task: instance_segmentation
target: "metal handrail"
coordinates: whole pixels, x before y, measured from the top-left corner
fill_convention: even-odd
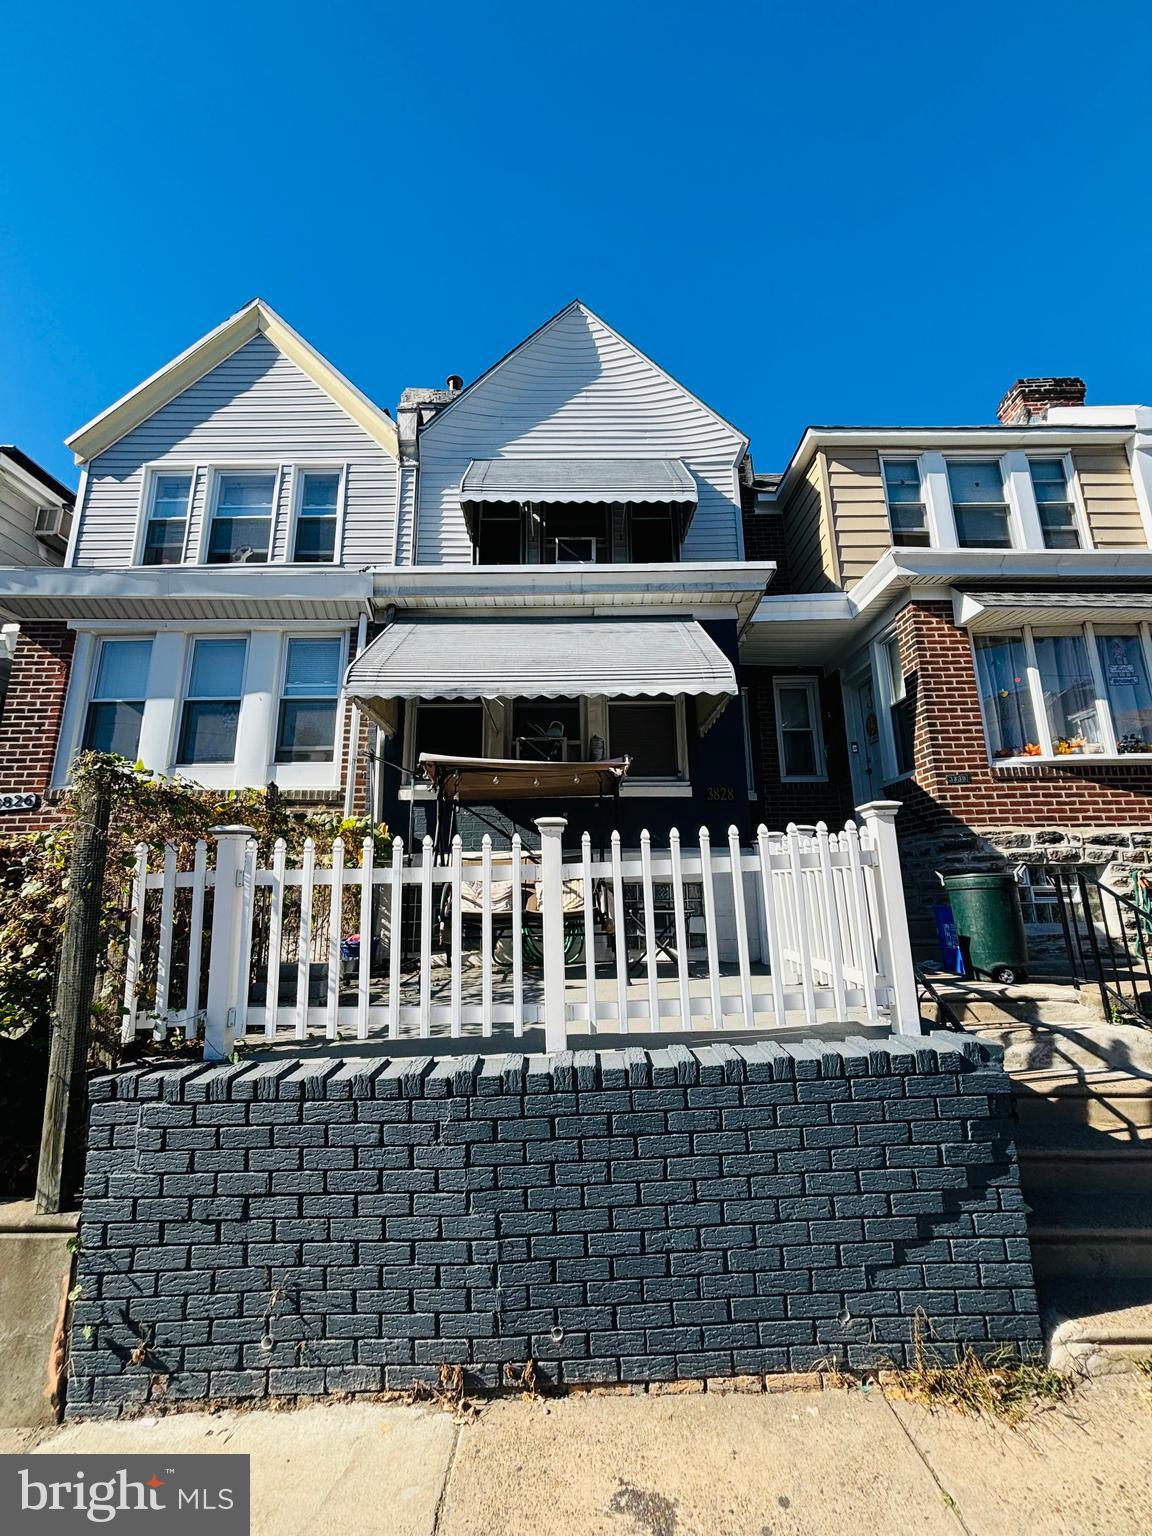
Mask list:
[[[1066,952],[1075,979],[1097,987],[1106,1018],[1120,1011],[1127,1019],[1147,1026],[1152,1024],[1148,1009],[1152,999],[1152,958],[1149,951],[1152,929],[1148,912],[1132,899],[1080,870],[1070,870],[1058,865],[1046,865],[1044,873],[1056,892]],[[1074,900],[1074,890],[1079,893],[1079,911]],[[1094,911],[1099,911],[1100,923],[1095,922]]]

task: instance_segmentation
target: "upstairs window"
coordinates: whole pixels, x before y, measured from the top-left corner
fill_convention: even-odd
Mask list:
[[[1064,461],[1058,459],[1029,459],[1029,466],[1045,547],[1052,549],[1077,549],[1082,546]]]
[[[1012,548],[1011,526],[1000,461],[994,460],[953,460],[946,463],[958,543],[962,548]]]
[[[208,563],[265,562],[269,555],[273,506],[277,476],[273,473],[225,473],[218,475],[207,557]]]
[[[905,547],[927,547],[930,542],[918,460],[887,460],[883,464],[886,496],[894,546]]]
[[[82,738],[82,749],[113,754],[136,761],[145,702],[152,643],[150,639],[134,640],[104,640],[101,645]]]
[[[326,638],[290,638],[287,647],[284,681],[278,716],[276,761],[280,763],[331,761],[334,752],[342,645],[338,637]]]
[[[341,476],[339,472],[302,472],[292,560],[301,563],[318,563],[331,562],[335,555]]]
[[[545,564],[591,564],[605,562],[609,559],[608,513],[605,507],[576,505],[571,506],[550,507],[545,510],[543,524],[543,555]]]
[[[674,698],[610,700],[608,706],[609,753],[614,757],[630,756],[632,760],[631,775],[636,778],[676,778],[681,772],[679,742],[680,738],[678,708]]]
[[[479,514],[476,535],[476,563],[480,565],[520,565],[524,559],[523,515],[517,507],[484,508]]]
[[[192,481],[191,474],[158,474],[152,480],[142,560],[143,565],[162,565],[180,563],[183,559]]]
[[[815,678],[778,679],[773,684],[778,748],[781,780],[824,780],[827,776],[820,724],[819,689]]]
[[[676,562],[679,558],[679,539],[677,526],[669,508],[656,506],[636,506],[630,514],[629,556],[632,563],[643,564]]]
[[[890,703],[889,714],[895,771],[899,775],[910,773],[914,767],[914,722],[911,699],[908,694],[907,679],[901,662],[898,638],[893,636],[884,642],[883,648],[888,674]]]
[[[230,763],[234,760],[246,661],[246,641],[238,638],[206,638],[193,641],[192,659],[182,712],[178,759],[181,764],[211,764]]]

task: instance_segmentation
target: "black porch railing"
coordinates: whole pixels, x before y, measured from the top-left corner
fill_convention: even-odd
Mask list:
[[[1080,870],[1049,864],[1043,872],[1056,891],[1059,919],[1070,969],[1077,983],[1097,988],[1105,1015],[1147,1025],[1152,1023],[1152,883],[1147,904],[1142,899],[1144,886],[1139,880],[1133,884],[1141,899],[1119,892]]]

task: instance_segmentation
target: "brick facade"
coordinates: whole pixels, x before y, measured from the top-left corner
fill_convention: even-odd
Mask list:
[[[182,1401],[372,1392],[438,1380],[440,1363],[461,1364],[473,1382],[497,1388],[532,1358],[542,1376],[565,1383],[648,1382],[808,1370],[823,1364],[911,1364],[918,1325],[946,1356],[960,1347],[1038,1349],[1041,1336],[1014,1144],[1009,1078],[975,1039],[942,1034],[817,1047],[762,1044],[554,1055],[297,1061],[148,1068],[94,1082],[68,1395],[71,1416],[104,1417]]]
[[[950,602],[909,602],[894,621],[915,722],[913,777],[887,785],[884,794],[905,803],[897,822],[909,881],[920,909],[940,891],[932,871],[974,867],[1000,867],[1006,862],[1056,860],[1114,867],[1113,874],[1122,877],[1129,867],[1152,861],[1152,766],[1095,763],[1081,758],[1058,764],[1000,767],[989,764],[969,636],[953,623]],[[949,775],[968,775],[969,783],[948,783]]]
[[[45,796],[49,793],[74,643],[74,633],[63,623],[31,622],[21,625],[0,720],[0,793],[21,792]],[[59,820],[59,808],[44,802],[37,811],[4,816],[0,822],[0,836],[46,829]]]

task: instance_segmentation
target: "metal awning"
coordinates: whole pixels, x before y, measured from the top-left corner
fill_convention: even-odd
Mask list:
[[[500,619],[398,620],[374,640],[348,668],[344,689],[385,724],[389,711],[369,706],[397,699],[489,699],[512,698],[693,696],[701,701],[703,730],[739,690],[733,664],[696,621],[689,619]]]
[[[456,757],[421,753],[418,764],[427,780],[444,799],[461,802],[562,797],[592,797],[615,794],[629,769],[630,759],[626,757],[595,762],[554,762]]]
[[[954,610],[956,622],[974,632],[990,632],[1027,624],[1036,626],[1085,623],[1132,623],[1152,620],[1152,589],[1117,591],[1113,585],[1106,592],[1079,589],[995,591],[962,590],[955,593]]]
[[[474,537],[476,515],[483,506],[516,504],[666,505],[678,513],[681,533],[685,532],[697,505],[697,490],[694,478],[681,460],[660,458],[559,458],[553,459],[509,458],[471,461],[460,484],[460,501],[469,530]]]

